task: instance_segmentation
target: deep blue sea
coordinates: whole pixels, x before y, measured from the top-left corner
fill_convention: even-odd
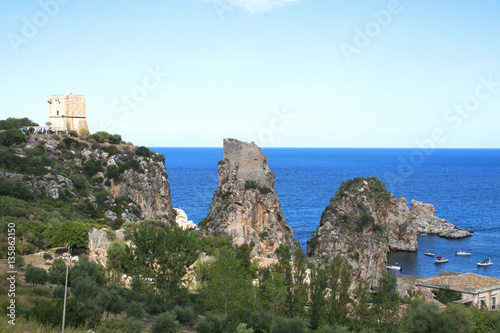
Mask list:
[[[389,253],[389,264],[398,261],[404,269],[402,273],[425,277],[439,274],[440,269],[459,272],[471,272],[489,276],[500,277],[500,149],[438,149],[430,151],[407,149],[264,148],[263,152],[269,157],[269,166],[276,175],[275,190],[279,197],[285,217],[305,251],[306,243],[319,224],[321,213],[342,182],[350,178],[377,176],[395,196],[404,196],[409,204],[412,199],[435,205],[437,217],[446,219],[460,228],[471,228],[475,231],[472,237],[459,240],[452,240],[423,235],[418,237],[419,250],[415,253],[403,252]],[[207,215],[213,194],[218,185],[217,164],[222,158],[222,148],[151,148],[165,155],[173,206],[184,210],[190,219],[197,223]],[[450,259],[446,264],[434,264],[433,258],[424,256],[426,249]],[[495,265],[488,267],[477,267],[476,262],[489,257]],[[456,257],[455,252],[461,250],[471,252],[471,257]]]

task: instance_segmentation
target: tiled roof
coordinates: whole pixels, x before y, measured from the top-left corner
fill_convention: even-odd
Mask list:
[[[454,275],[440,276],[436,276],[422,279],[418,281],[422,284],[429,284],[445,286],[452,287],[457,287],[464,288],[477,289],[495,286],[500,285],[500,278],[496,278],[479,275],[471,273],[463,273],[465,274]]]

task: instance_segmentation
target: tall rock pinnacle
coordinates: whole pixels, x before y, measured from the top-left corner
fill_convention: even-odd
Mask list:
[[[223,145],[223,160],[219,162],[218,167],[219,186],[213,197],[209,213],[205,219],[198,224],[203,235],[226,234],[232,237],[235,244],[239,246],[247,244],[252,247],[251,257],[274,257],[274,251],[282,244],[289,245],[292,250],[299,248],[299,243],[293,236],[293,232],[286,222],[282,212],[280,202],[274,190],[275,175],[268,167],[268,159],[257,145],[246,143],[233,139],[225,139]]]

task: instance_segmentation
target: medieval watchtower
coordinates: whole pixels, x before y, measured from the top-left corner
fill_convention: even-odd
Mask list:
[[[49,104],[49,121],[51,127],[55,127],[69,131],[73,130],[78,131],[83,128],[88,129],[86,118],[85,103],[85,97],[80,95],[74,95],[70,92],[64,95],[52,95],[47,101]]]

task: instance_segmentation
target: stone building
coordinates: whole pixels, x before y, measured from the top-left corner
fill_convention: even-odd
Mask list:
[[[496,278],[479,275],[471,273],[458,273],[441,271],[440,275],[427,278],[416,279],[414,287],[415,291],[422,291],[424,294],[433,290],[448,289],[462,293],[462,299],[459,303],[466,304],[472,304],[488,310],[498,311],[499,307],[500,287],[500,278]]]
[[[49,103],[49,126],[61,129],[65,129],[68,131],[74,130],[78,132],[82,128],[88,129],[86,118],[85,103],[85,97],[81,95],[74,95],[70,92],[64,95],[52,95],[49,99],[45,100]]]

